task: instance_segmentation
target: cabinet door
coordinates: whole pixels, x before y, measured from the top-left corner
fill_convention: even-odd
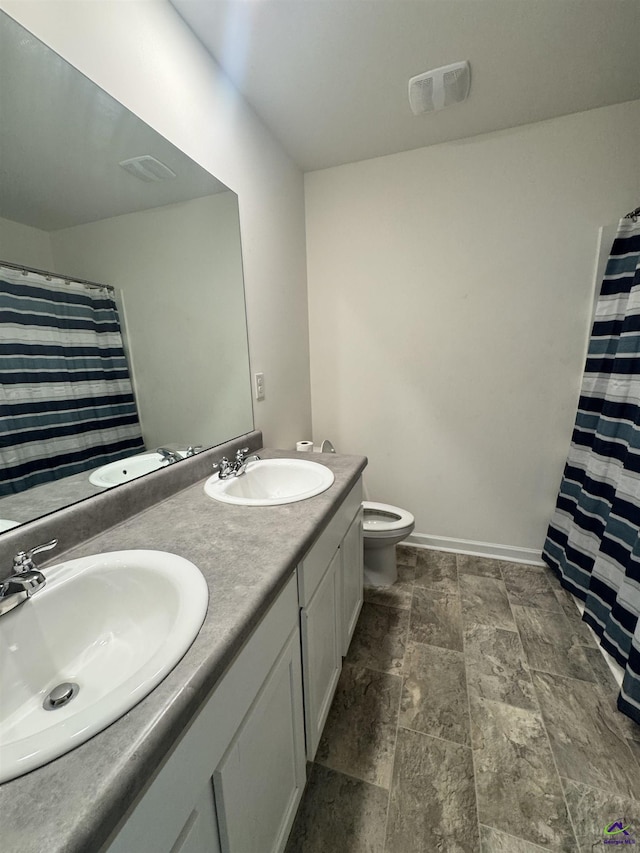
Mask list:
[[[186,822],[183,828],[171,849],[170,853],[221,853],[218,838],[218,830],[212,785],[210,780],[207,784],[202,796]]]
[[[343,617],[342,628],[342,655],[346,656],[363,602],[363,545],[362,510],[360,510],[351,525],[341,545],[342,557],[342,573],[343,577],[342,596]]]
[[[300,659],[300,640],[297,628],[265,682],[214,775],[214,784],[222,850],[226,853],[278,853],[283,850],[304,788],[306,774]]]
[[[338,549],[307,607],[301,609],[305,722],[307,757],[311,762],[315,755],[337,684],[341,669],[341,610],[339,606],[341,598],[341,553]]]

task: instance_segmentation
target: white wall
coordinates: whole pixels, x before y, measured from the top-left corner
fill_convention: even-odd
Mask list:
[[[99,0],[0,0],[0,7],[237,193],[239,198],[250,349],[252,370],[265,372],[266,400],[254,404],[255,426],[263,430],[266,444],[283,447],[293,446],[296,439],[310,433],[310,402],[303,187],[303,176],[246,103],[236,93],[218,67],[166,0]]]
[[[24,225],[4,218],[0,218],[0,260],[16,264],[21,264],[48,271],[53,270],[53,257],[48,233],[39,229]]]
[[[305,180],[314,439],[330,438],[341,452],[361,452],[370,456],[366,478],[370,499],[395,504],[414,512],[418,533],[539,549],[543,543],[568,448],[576,408],[592,302],[592,284],[598,229],[640,204],[640,102],[632,102],[507,131],[307,174]]]
[[[228,191],[210,196],[52,232],[51,242],[56,268],[82,278],[110,284],[122,291],[130,356],[145,447],[152,448],[167,444],[211,446],[252,429],[252,414],[236,195]]]

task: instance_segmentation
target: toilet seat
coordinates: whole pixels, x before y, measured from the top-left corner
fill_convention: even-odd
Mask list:
[[[364,536],[368,538],[384,538],[392,534],[396,534],[407,528],[413,528],[415,520],[412,514],[405,510],[391,505],[377,502],[363,501],[362,505],[364,513],[363,520],[363,528]]]

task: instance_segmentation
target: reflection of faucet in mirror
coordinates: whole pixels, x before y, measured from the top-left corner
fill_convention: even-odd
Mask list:
[[[45,577],[38,569],[33,560],[33,556],[39,553],[54,548],[58,543],[58,539],[54,539],[49,542],[35,547],[27,551],[21,551],[14,556],[12,573],[0,582],[0,616],[9,611],[29,598],[36,592],[43,588],[46,583]]]
[[[159,447],[156,451],[162,458],[164,462],[165,461],[170,464],[177,462],[182,458],[180,454],[176,451],[163,447]]]
[[[187,458],[195,455],[203,450],[203,446],[199,445],[193,446],[194,445],[189,445],[186,450],[185,455]]]

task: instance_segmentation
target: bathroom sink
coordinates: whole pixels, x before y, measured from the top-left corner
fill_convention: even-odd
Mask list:
[[[208,586],[197,567],[182,557],[159,551],[135,550],[109,553],[63,562],[42,570],[47,580],[45,588],[0,617],[0,669],[3,683],[0,692],[0,783],[12,779],[40,766],[78,746],[119,718],[153,690],[188,650],[201,627],[208,604]],[[61,704],[52,710],[44,710],[52,690],[65,683],[78,686],[61,689]],[[64,704],[67,693],[73,697]]]
[[[106,488],[121,484],[137,478],[167,465],[168,463],[161,455],[155,452],[150,452],[137,455],[110,463],[100,467],[91,473],[89,480],[93,485]]]
[[[333,472],[324,465],[306,460],[283,458],[260,460],[249,462],[244,473],[237,477],[233,476],[221,480],[216,473],[207,480],[204,487],[206,494],[215,499],[226,503],[250,506],[271,506],[301,501],[319,494],[329,488],[334,482]]]

